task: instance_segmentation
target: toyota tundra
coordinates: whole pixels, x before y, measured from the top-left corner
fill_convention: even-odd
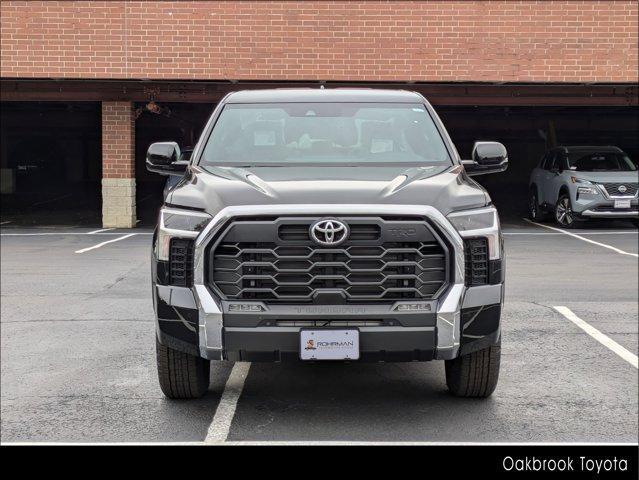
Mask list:
[[[152,261],[152,290],[156,320],[157,365],[161,389],[168,398],[198,398],[209,389],[210,361],[386,362],[444,360],[447,387],[454,396],[487,397],[495,390],[499,372],[501,339],[500,318],[504,297],[504,255],[498,215],[487,192],[470,177],[505,170],[508,164],[506,149],[498,142],[475,142],[471,160],[462,160],[433,107],[419,93],[391,90],[318,88],[239,91],[226,95],[214,109],[188,162],[181,159],[180,147],[173,141],[151,144],[145,160],[149,171],[181,177],[165,198],[153,238]]]

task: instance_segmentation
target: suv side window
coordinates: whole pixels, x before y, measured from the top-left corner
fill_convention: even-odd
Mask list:
[[[556,169],[556,162],[557,156],[556,152],[549,152],[547,160],[546,158],[545,166],[545,170],[552,171],[555,167]]]
[[[568,169],[567,156],[562,152],[557,152],[556,157],[555,164],[556,168],[558,168],[560,172],[562,172]]]

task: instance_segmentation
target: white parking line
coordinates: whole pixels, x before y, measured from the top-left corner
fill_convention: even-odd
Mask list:
[[[75,251],[76,254],[79,254],[84,253],[88,251],[96,249],[108,244],[120,241],[125,239],[137,235],[134,233],[126,235],[125,235],[121,237],[103,242],[96,245]]]
[[[204,441],[207,444],[225,442],[228,436],[239,398],[240,398],[251,363],[249,362],[236,362],[233,367],[225,385],[224,391],[218,405],[212,421],[208,429],[207,435]]]
[[[603,247],[624,255],[627,255],[639,258],[639,254],[634,253],[625,251],[609,245],[591,240],[571,232],[565,230],[550,226],[537,223],[525,218],[524,220],[534,225],[560,232],[566,235],[579,239],[583,241]]]
[[[89,235],[98,234],[96,233],[101,233],[109,231],[114,230],[114,228],[103,228],[105,229],[100,229],[92,231],[87,233]]]
[[[564,306],[553,306],[553,308],[584,331],[593,338],[611,350],[636,368],[638,368],[638,357],[598,330],[590,325],[575,314],[568,308]]]

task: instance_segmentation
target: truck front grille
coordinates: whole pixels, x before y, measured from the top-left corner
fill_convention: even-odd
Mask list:
[[[637,183],[601,183],[607,192],[611,196],[623,196],[632,197],[636,195],[638,190],[639,184]],[[618,190],[621,186],[623,191]]]
[[[348,241],[336,247],[329,248],[316,245],[309,239],[308,230],[314,219],[298,220],[290,224],[281,218],[273,229],[265,222],[235,222],[212,249],[210,260],[211,285],[225,298],[231,300],[259,300],[268,303],[353,303],[386,302],[402,299],[433,299],[447,282],[447,251],[426,226],[415,241],[389,241],[389,229],[400,231],[400,223],[378,219],[376,223],[349,223],[351,234]],[[244,241],[244,237],[251,236],[263,241]],[[270,235],[276,236],[275,241],[266,241]]]

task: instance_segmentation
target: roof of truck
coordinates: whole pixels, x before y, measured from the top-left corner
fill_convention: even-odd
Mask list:
[[[226,98],[225,103],[297,103],[348,102],[411,103],[423,103],[424,99],[419,93],[403,90],[356,88],[283,88],[279,89],[245,90],[233,92]]]

